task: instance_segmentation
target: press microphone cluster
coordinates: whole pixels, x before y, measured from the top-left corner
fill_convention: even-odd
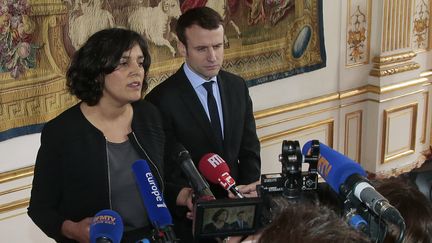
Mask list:
[[[209,187],[208,183],[202,177],[195,166],[188,151],[181,145],[177,145],[174,153],[175,155],[175,159],[180,166],[183,172],[186,176],[193,190],[195,195],[198,200],[203,200],[205,201],[214,200],[215,198]]]
[[[152,173],[146,160],[138,160],[132,165],[132,169],[136,179],[137,184],[147,212],[149,219],[156,231],[153,235],[153,242],[164,243],[171,243],[178,242],[178,239],[176,237],[172,228],[173,224],[172,222],[172,218],[166,205],[164,200],[163,195],[160,191],[156,180]]]
[[[212,153],[208,153],[202,157],[199,163],[199,170],[206,179],[215,184],[221,185],[225,190],[229,191],[234,194],[238,198],[242,198],[246,197],[238,190],[235,180],[230,176],[230,170],[227,164],[219,155]]]
[[[400,241],[403,237],[405,226],[404,219],[396,208],[392,206],[386,198],[376,191],[369,181],[365,178],[366,172],[360,165],[344,155],[330,148],[324,144],[319,143],[320,157],[318,161],[318,172],[330,186],[334,191],[346,198],[348,195],[352,195],[361,202],[365,204],[367,208],[381,218],[399,226],[401,229]],[[303,147],[302,151],[303,155],[307,154],[311,147],[312,141],[308,141]]]
[[[106,209],[107,210],[102,210],[95,215],[90,226],[90,243],[120,243],[123,233],[123,228],[124,228],[121,216],[116,212],[112,210]]]

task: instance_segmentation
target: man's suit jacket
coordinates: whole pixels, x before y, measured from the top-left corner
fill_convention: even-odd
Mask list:
[[[230,226],[231,226],[232,229],[245,229],[249,228],[249,226],[247,222],[245,221],[244,220],[242,225],[241,226],[240,221],[236,220],[237,221],[232,222]]]
[[[164,127],[166,134],[165,172],[167,183],[173,183],[177,188],[178,192],[169,192],[169,196],[176,196],[181,188],[190,187],[178,164],[174,160],[173,149],[176,143],[182,144],[189,152],[197,168],[200,160],[206,153],[215,153],[221,156],[227,163],[231,170],[230,174],[235,179],[237,184],[247,184],[257,181],[260,176],[260,144],[256,132],[256,127],[253,115],[252,103],[245,81],[240,77],[221,70],[217,78],[221,97],[224,126],[224,135],[223,148],[219,148],[208,117],[191,84],[181,67],[177,72],[152,90],[145,98],[159,108],[164,120]],[[226,197],[226,192],[218,185],[211,185],[211,189],[216,197]],[[171,197],[168,201],[173,202]]]

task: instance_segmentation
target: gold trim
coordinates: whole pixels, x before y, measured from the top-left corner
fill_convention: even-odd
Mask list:
[[[307,125],[288,130],[269,135],[264,136],[260,138],[259,139],[261,143],[265,143],[270,141],[275,140],[281,137],[284,137],[291,134],[313,128],[321,126],[326,124],[328,125],[329,133],[331,136],[327,144],[328,146],[333,147],[333,137],[334,123],[334,119],[326,119],[328,120],[324,120],[317,122],[315,122],[312,124]]]
[[[420,68],[420,66],[419,64],[414,62],[410,62],[410,63],[400,66],[396,66],[391,68],[381,69],[373,69],[369,72],[371,76],[380,77],[392,75],[403,72],[415,70]]]
[[[426,143],[427,129],[427,123],[429,112],[429,91],[425,91],[427,92],[424,92],[425,98],[424,107],[423,124],[423,129],[422,136],[420,140],[421,143],[424,144]]]
[[[424,90],[423,89],[416,91],[412,92],[397,96],[389,98],[376,101],[376,102],[381,103],[387,102],[393,100],[408,96],[409,96],[420,93],[424,92]]]
[[[15,180],[22,178],[31,176],[33,175],[34,167],[35,166],[30,166],[28,167],[27,167],[10,171],[1,173],[0,176],[0,184],[10,181]]]
[[[2,204],[0,206],[0,214],[3,213],[10,211],[16,210],[17,209],[24,208],[28,207],[30,198],[24,198],[26,199],[21,199],[13,201],[8,203]]]
[[[330,94],[293,103],[270,108],[259,111],[253,112],[256,120],[292,111],[315,105],[321,104],[327,102],[344,99],[356,96],[367,93],[383,94],[391,92],[418,85],[425,85],[430,84],[428,79],[424,77],[421,78],[413,79],[405,81],[395,84],[380,87],[373,85],[367,85],[357,88]],[[379,102],[385,102],[392,99],[398,98],[417,93],[418,92],[422,92],[423,90],[405,94],[401,96],[394,97],[389,99],[381,100],[373,100]],[[288,121],[286,120],[281,120],[281,122]]]
[[[393,91],[400,90],[404,88],[417,85],[428,82],[428,79],[426,78],[419,78],[417,79],[409,80],[399,83],[391,85],[381,87],[380,89],[380,93],[387,93]]]
[[[408,52],[400,53],[392,55],[386,56],[377,56],[373,58],[373,62],[379,65],[391,64],[392,63],[397,63],[410,60],[417,56],[417,55],[414,51],[410,51]]]
[[[319,110],[302,114],[300,115],[295,116],[291,116],[288,118],[286,118],[271,122],[260,125],[257,125],[256,128],[257,130],[272,126],[280,124],[286,122],[303,118],[308,117],[325,112],[332,111],[330,110],[335,110],[340,108],[338,105],[337,107],[333,107]]]
[[[357,132],[357,143],[356,147],[357,151],[357,155],[354,159],[354,160],[359,162],[361,158],[361,152],[362,132],[362,121],[363,113],[362,109],[357,111],[351,112],[346,114],[345,117],[345,133],[344,150],[344,154],[348,156],[348,138],[350,135],[348,127],[349,121],[349,119],[358,119],[358,123],[359,125],[356,130]]]
[[[27,211],[23,212],[7,216],[8,217],[0,218],[0,221],[2,221],[13,218],[23,215],[26,215],[27,213]]]
[[[419,103],[415,102],[409,104],[394,108],[389,109],[384,111],[383,124],[382,138],[381,155],[382,153],[381,160],[381,164],[387,163],[392,160],[414,153],[415,149],[416,134],[418,105]],[[389,126],[389,114],[397,112],[407,109],[412,109],[411,126],[411,137],[410,146],[409,150],[404,151],[393,155],[387,155],[388,137],[388,132],[387,130]]]
[[[425,49],[429,51],[432,49],[432,33],[430,25],[431,27],[432,25],[432,18],[430,15],[429,19],[429,23],[428,38],[428,47]],[[432,4],[429,0],[429,13],[431,13],[432,11]]]
[[[393,160],[409,155],[414,153],[416,151],[412,150],[408,150],[391,156],[386,157],[384,162],[382,163],[387,163]]]
[[[27,185],[15,188],[9,190],[3,191],[0,192],[0,196],[7,195],[5,194],[10,194],[16,192],[28,189],[29,189],[33,186],[30,184],[28,185]]]
[[[279,106],[259,111],[258,111],[254,113],[255,119],[260,119],[272,116],[291,111],[296,110],[310,106],[336,100],[340,99],[339,98],[339,94],[337,93],[333,93],[335,94],[326,95],[315,98],[313,98],[306,100],[289,104]]]
[[[379,92],[379,90],[377,86],[370,85],[366,85],[358,88],[352,89],[345,91],[341,91],[340,94],[340,99],[343,99],[359,95],[370,92],[377,93]]]
[[[383,2],[382,18],[383,24],[382,23],[381,34],[381,51],[385,51],[387,48],[388,43],[389,21],[388,11],[389,12],[388,0],[383,0],[384,4]]]
[[[420,72],[420,77],[427,77],[432,76],[432,70],[429,70],[425,71],[421,73]]]

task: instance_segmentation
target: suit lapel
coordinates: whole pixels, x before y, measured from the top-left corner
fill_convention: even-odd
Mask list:
[[[208,138],[213,143],[215,147],[218,147],[215,136],[212,129],[206,113],[198,97],[183,70],[183,68],[181,68],[178,73],[179,77],[178,79],[180,84],[179,88],[181,92],[181,98],[185,105],[189,109],[189,114],[185,114],[193,118],[198,125],[198,126],[204,133]]]
[[[232,96],[230,93],[229,86],[226,81],[226,80],[223,79],[221,75],[218,75],[218,82],[221,99],[224,125],[224,137],[223,144],[224,148],[228,147],[228,144],[230,140],[232,126],[230,123],[231,119],[231,115],[235,108],[233,106],[236,104],[230,100]]]

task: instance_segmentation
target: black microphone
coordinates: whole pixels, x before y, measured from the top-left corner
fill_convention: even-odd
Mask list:
[[[189,153],[182,145],[178,144],[177,148],[175,150],[175,159],[180,166],[184,174],[186,174],[188,180],[196,196],[201,200],[214,200],[215,198],[209,187],[208,182],[203,179],[201,175],[198,171],[193,162]]]

